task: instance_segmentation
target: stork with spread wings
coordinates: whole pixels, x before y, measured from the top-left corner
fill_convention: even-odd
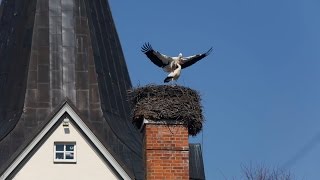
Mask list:
[[[165,78],[164,82],[166,83],[178,79],[181,73],[181,69],[183,69],[190,66],[195,63],[207,56],[212,52],[212,48],[210,48],[207,52],[186,57],[183,57],[181,52],[177,57],[171,57],[160,53],[160,52],[153,50],[152,46],[148,43],[145,43],[142,47],[141,51],[146,54],[146,55],[153,63],[159,67],[163,68],[164,71],[169,72],[168,76]]]

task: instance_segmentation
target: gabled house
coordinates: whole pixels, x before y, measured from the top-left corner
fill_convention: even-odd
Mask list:
[[[143,150],[142,135],[131,123],[130,118],[131,111],[127,99],[127,90],[131,88],[131,83],[119,40],[107,0],[2,0],[0,7],[0,179],[145,179],[145,167]],[[200,145],[190,145],[189,172],[189,179],[205,179]]]
[[[51,116],[49,121],[42,125],[45,125],[38,129],[35,137],[28,144],[3,173],[0,179],[44,179],[59,179],[63,176],[63,179],[134,179],[133,174],[129,175],[121,166],[90,129],[78,115],[80,113],[75,111],[75,107],[68,104],[72,103],[67,101],[60,106],[58,111]]]

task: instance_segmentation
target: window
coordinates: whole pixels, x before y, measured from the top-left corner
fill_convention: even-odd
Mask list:
[[[76,162],[76,143],[74,142],[55,142],[54,145],[54,162]]]

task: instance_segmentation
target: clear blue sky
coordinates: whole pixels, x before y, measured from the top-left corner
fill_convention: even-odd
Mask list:
[[[298,179],[316,180],[320,179],[320,86],[319,82],[320,72],[320,0],[220,0],[184,1],[180,0],[146,1],[125,1],[109,0],[122,45],[132,82],[134,86],[152,83],[162,84],[166,74],[154,65],[140,52],[140,48],[144,42],[150,42],[154,48],[167,55],[176,55],[181,52],[185,55],[190,55],[203,52],[212,46],[214,50],[213,54],[188,69],[184,69],[178,83],[199,91],[202,95],[205,121],[203,134],[191,139],[192,142],[203,142],[206,177],[210,180],[231,179],[231,178],[242,179],[241,172],[241,164],[262,164],[272,167],[276,166],[288,168]]]
[[[141,45],[145,42],[150,42],[155,49],[167,55],[177,55],[180,51],[185,55],[204,52],[212,46],[215,52],[189,69],[184,69],[178,83],[197,90],[202,94],[205,119],[203,138],[205,170],[207,179],[230,179],[234,177],[241,179],[241,164],[263,164],[271,167],[275,166],[288,168],[298,179],[320,180],[320,87],[319,83],[320,71],[320,0],[221,0],[183,1],[179,0],[147,1],[122,1],[110,0],[110,3],[133,85],[143,85],[151,83],[161,84],[167,74],[150,62],[140,51]],[[202,142],[202,134],[190,141],[194,142]]]

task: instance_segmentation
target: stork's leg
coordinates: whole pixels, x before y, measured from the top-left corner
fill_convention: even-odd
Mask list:
[[[176,81],[173,77],[172,82],[172,87],[174,87],[178,85],[177,80],[176,78]]]

